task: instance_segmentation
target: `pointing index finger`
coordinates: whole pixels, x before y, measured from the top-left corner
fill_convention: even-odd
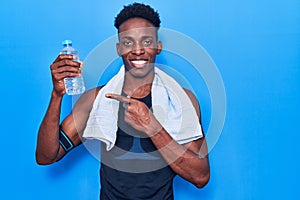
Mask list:
[[[105,97],[119,101],[124,103],[128,103],[129,105],[130,101],[130,97],[126,97],[118,94],[107,93],[106,95],[105,93]]]

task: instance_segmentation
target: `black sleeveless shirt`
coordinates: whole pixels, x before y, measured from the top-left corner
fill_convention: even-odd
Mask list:
[[[100,199],[103,200],[155,200],[173,200],[173,189],[172,185],[175,174],[162,157],[150,139],[143,133],[137,131],[124,122],[124,108],[120,102],[118,117],[118,126],[117,137],[115,145],[110,151],[106,151],[105,145],[102,145],[101,154],[100,182],[101,184]],[[151,109],[152,105],[151,94],[138,100],[143,102]]]

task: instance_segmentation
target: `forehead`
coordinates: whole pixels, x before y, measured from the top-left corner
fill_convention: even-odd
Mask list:
[[[134,37],[151,36],[155,36],[157,32],[157,28],[150,22],[142,18],[131,18],[124,22],[119,28],[119,36],[120,38],[125,37]]]

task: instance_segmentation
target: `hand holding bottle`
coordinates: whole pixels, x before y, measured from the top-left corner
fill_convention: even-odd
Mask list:
[[[55,60],[50,67],[51,71],[54,90],[55,93],[60,96],[64,95],[66,92],[65,84],[64,83],[64,79],[70,77],[78,77],[82,74],[81,70],[82,64],[81,62],[77,62],[75,61],[76,57],[74,55],[68,54],[60,54]]]
[[[53,63],[50,68],[51,68],[52,77],[54,88],[54,92],[60,96],[66,93],[69,95],[74,95],[83,93],[85,90],[84,81],[82,75],[81,66],[82,68],[82,63],[80,60],[78,51],[72,47],[72,40],[65,40],[61,43],[63,44],[63,48],[60,52],[60,54]]]

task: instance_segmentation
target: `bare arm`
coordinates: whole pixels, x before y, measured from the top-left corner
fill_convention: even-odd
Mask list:
[[[204,187],[208,183],[210,176],[210,170],[208,158],[208,152],[205,137],[182,145],[178,144],[167,132],[163,127],[162,129],[152,136],[151,138],[153,142],[164,158],[173,170],[175,172],[182,177],[192,183],[197,187],[200,188]],[[195,96],[190,92],[186,91],[191,100],[200,120],[200,110],[198,102]]]
[[[151,139],[156,147],[172,169],[173,171],[199,188],[204,187],[208,183],[210,176],[210,171],[209,167],[208,154],[206,142],[204,137],[200,139],[181,145],[174,140],[161,125],[156,119],[146,105],[138,100],[126,98],[126,97],[114,94],[107,94],[107,98],[112,98],[127,104],[127,110],[125,114],[125,121],[137,130],[145,132]],[[198,102],[195,96],[190,92],[186,91],[192,102],[200,120],[200,110]]]
[[[38,132],[36,151],[36,162],[39,164],[50,164],[57,161],[63,157],[66,153],[59,143],[59,137],[61,106],[62,99],[65,92],[63,80],[65,77],[76,76],[80,73],[80,63],[73,62],[73,57],[70,55],[59,55],[51,66],[52,79],[54,88],[53,89],[49,105]],[[99,89],[98,88],[84,93],[77,102],[71,114],[64,119],[61,125],[63,130],[71,140],[75,146],[79,145],[81,142],[81,138],[92,104]]]
[[[208,160],[206,143],[205,138],[202,138],[188,143],[184,145],[179,144],[167,133],[165,129],[161,129],[158,133],[151,137],[153,142],[157,148],[169,165],[173,170],[175,172],[183,178],[192,183],[199,188],[203,187],[208,183],[210,175],[209,164]]]

